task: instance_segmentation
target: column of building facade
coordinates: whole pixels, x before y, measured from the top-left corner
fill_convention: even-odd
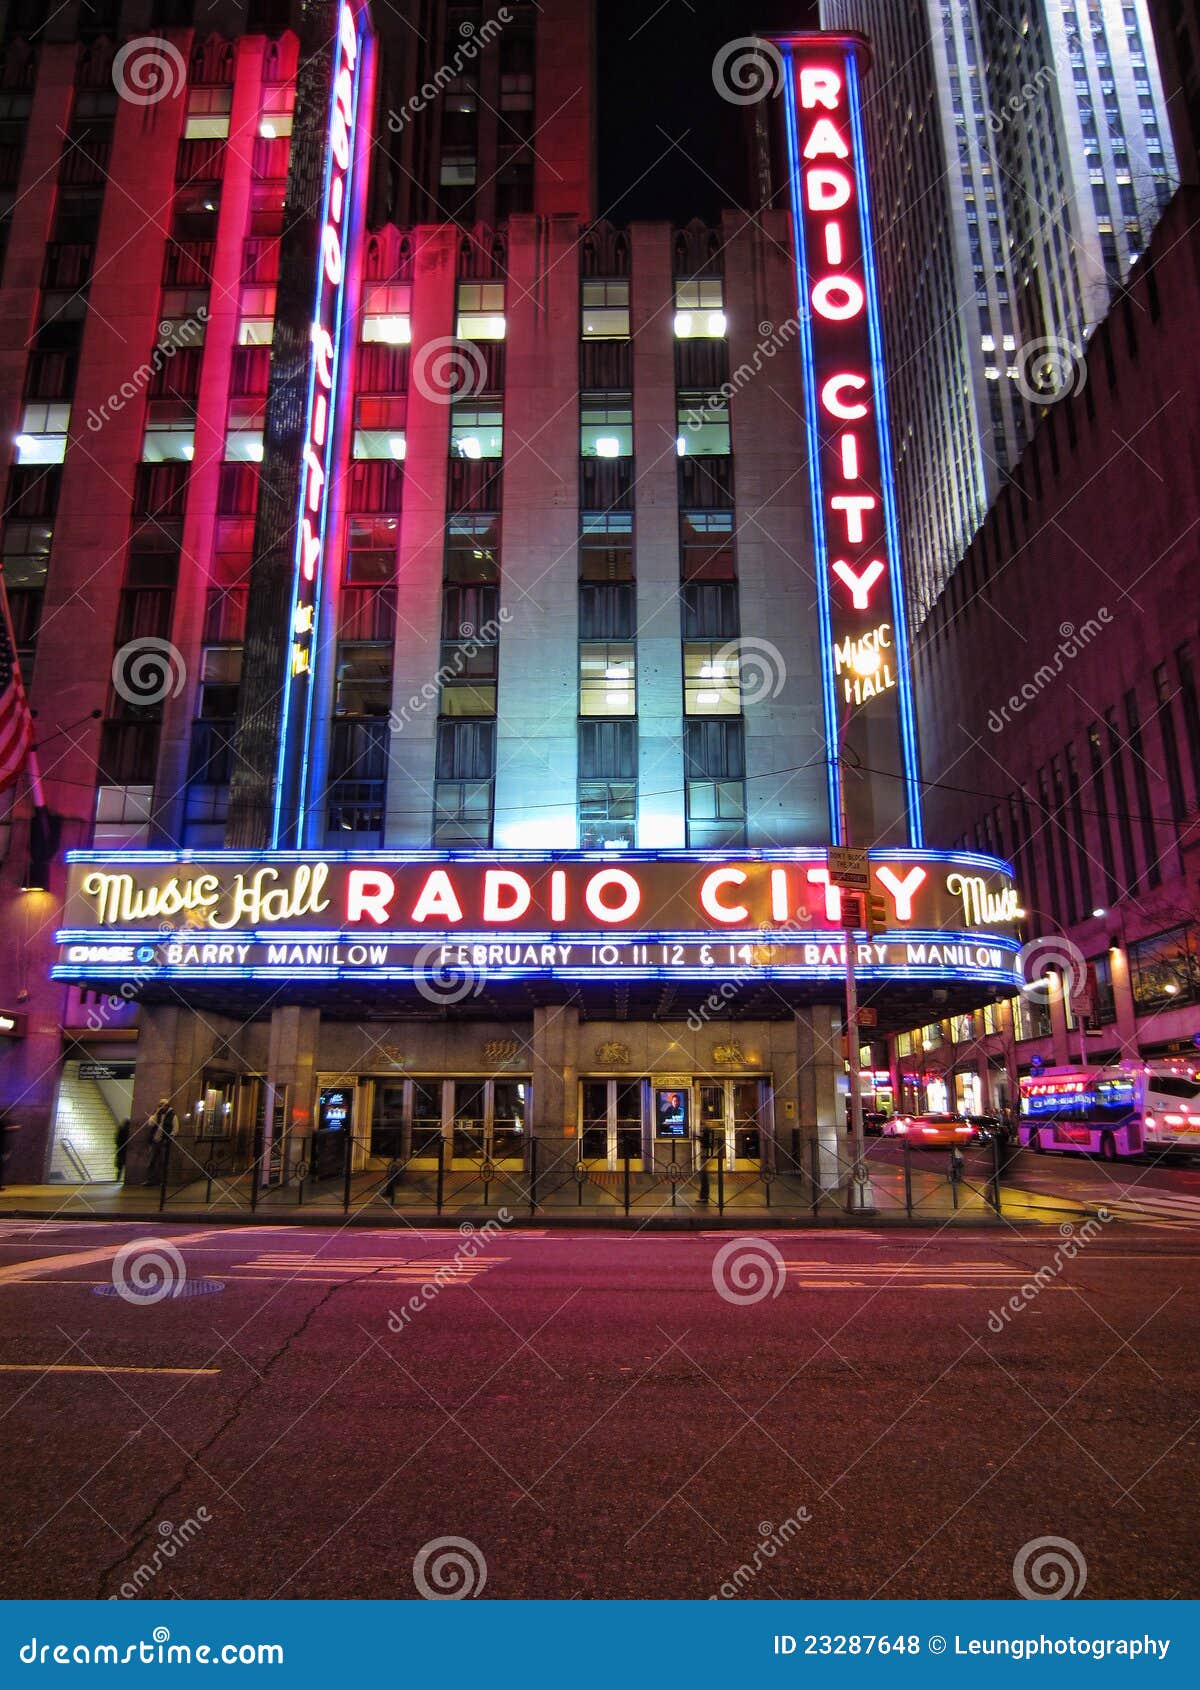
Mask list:
[[[638,844],[651,847],[682,847],[685,843],[679,535],[673,323],[674,282],[670,226],[646,222],[631,229],[631,319],[633,371],[635,579],[637,596]]]
[[[500,617],[494,841],[498,848],[575,846],[578,692],[579,456],[579,281],[577,227],[573,219],[520,216],[510,221],[505,309],[507,323],[504,407],[503,513],[501,519]]]
[[[428,382],[410,381],[405,435],[406,452],[396,580],[398,638],[395,643],[385,825],[387,844],[428,849],[432,832],[438,707],[437,693],[430,694],[439,666],[449,440],[449,398]],[[423,226],[414,231],[411,319],[412,346],[417,347],[452,336],[454,327],[456,254],[461,231],[451,226]]]
[[[208,587],[212,579],[213,550],[218,514],[222,464],[226,454],[227,416],[239,327],[244,245],[253,184],[252,162],[262,102],[263,37],[249,37],[237,41],[229,136],[224,149],[219,220],[203,339],[203,359],[197,405],[193,464],[189,480],[171,636],[188,682],[177,695],[164,698],[154,806],[157,836],[174,843],[184,842],[183,824],[193,717],[198,715]]]

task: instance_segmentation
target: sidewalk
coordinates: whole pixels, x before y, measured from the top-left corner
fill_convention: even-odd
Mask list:
[[[477,1182],[461,1192],[447,1190],[440,1214],[432,1198],[422,1203],[412,1191],[399,1191],[394,1208],[379,1192],[377,1180],[352,1193],[346,1210],[341,1180],[326,1181],[300,1195],[295,1187],[262,1191],[253,1208],[245,1177],[214,1186],[212,1202],[205,1203],[203,1181],[170,1194],[162,1208],[158,1189],[111,1184],[10,1186],[0,1194],[0,1221],[112,1221],[157,1223],[448,1228],[499,1218],[514,1224],[573,1228],[713,1230],[946,1226],[967,1223],[974,1227],[1036,1224],[1057,1225],[1094,1213],[1085,1204],[1004,1186],[998,1217],[981,1191],[960,1186],[958,1208],[945,1181],[914,1194],[913,1216],[878,1180],[873,1188],[875,1212],[847,1212],[843,1192],[823,1191],[815,1215],[808,1193],[774,1191],[769,1205],[762,1200],[761,1188],[744,1202],[736,1190],[727,1193],[723,1215],[713,1189],[708,1205],[698,1202],[695,1181],[679,1185],[672,1205],[670,1192],[647,1190],[634,1193],[627,1215],[620,1194],[580,1204],[574,1184],[548,1193],[531,1214],[527,1193],[515,1184],[506,1191],[497,1182],[484,1204]],[[778,1179],[776,1188],[793,1183]]]

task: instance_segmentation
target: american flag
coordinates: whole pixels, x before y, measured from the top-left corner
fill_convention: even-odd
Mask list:
[[[0,792],[12,785],[31,756],[34,735],[32,718],[26,697],[15,650],[12,626],[4,583],[0,575]]]

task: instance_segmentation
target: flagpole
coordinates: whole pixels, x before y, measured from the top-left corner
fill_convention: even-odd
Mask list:
[[[33,719],[20,670],[16,638],[3,571],[0,569],[0,613],[3,617],[13,668],[14,682],[18,689],[21,704],[28,716],[28,743],[25,760],[30,782],[31,794],[36,815],[46,810],[45,794],[34,739]]]

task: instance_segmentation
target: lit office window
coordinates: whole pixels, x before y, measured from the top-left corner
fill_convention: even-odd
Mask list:
[[[504,310],[505,302],[504,282],[473,283],[459,282],[457,288],[456,334],[458,338],[476,341],[504,339],[506,330]]]
[[[500,459],[503,448],[503,414],[500,406],[454,405],[451,411],[450,456],[472,459]]]
[[[195,419],[193,412],[184,402],[173,400],[152,401],[149,405],[142,454],[142,462],[191,461],[194,455]]]
[[[160,303],[160,318],[158,326],[158,344],[163,346],[171,345],[179,349],[203,346],[205,338],[209,298],[208,289],[168,288],[163,291]]]
[[[17,463],[22,464],[58,464],[64,461],[66,444],[71,412],[71,404],[51,403],[36,403],[26,405],[22,414],[20,432],[16,435]]]
[[[632,642],[587,642],[580,645],[580,714],[585,717],[606,716],[632,716],[636,710],[635,648]]]
[[[474,152],[465,149],[453,148],[443,152],[440,169],[440,185],[450,187],[461,187],[472,186],[476,183],[477,162]]]
[[[722,278],[708,278],[695,281],[677,282],[675,288],[675,308],[674,327],[678,338],[723,338],[727,331],[727,321],[724,309],[724,288]]]
[[[269,345],[273,343],[274,323],[276,307],[276,288],[272,286],[254,286],[241,289],[238,341],[239,345]]]
[[[729,455],[731,448],[729,410],[728,401],[719,395],[681,394],[677,414],[677,452],[679,456],[716,455]]]
[[[228,86],[194,87],[189,91],[183,134],[184,140],[209,139],[225,139],[229,136],[232,98],[232,88]]]
[[[411,341],[411,286],[397,284],[371,285],[367,288],[362,312],[361,335],[362,342],[375,342],[393,345],[408,345]]]
[[[736,648],[723,641],[685,641],[683,648],[685,714],[689,716],[708,715],[737,715],[741,708],[738,664]]]
[[[629,284],[628,280],[585,280],[582,284],[581,334],[584,339],[628,339],[630,332]]]
[[[379,459],[403,461],[406,455],[405,423],[406,403],[402,397],[388,396],[365,396],[356,402],[353,444],[353,457],[358,460]]]
[[[295,92],[291,86],[277,85],[264,89],[264,98],[258,126],[258,135],[264,139],[273,140],[292,135]]]
[[[632,457],[633,452],[633,434],[632,407],[628,399],[612,403],[603,395],[585,396],[581,406],[581,424],[580,451],[583,457],[618,458]]]

